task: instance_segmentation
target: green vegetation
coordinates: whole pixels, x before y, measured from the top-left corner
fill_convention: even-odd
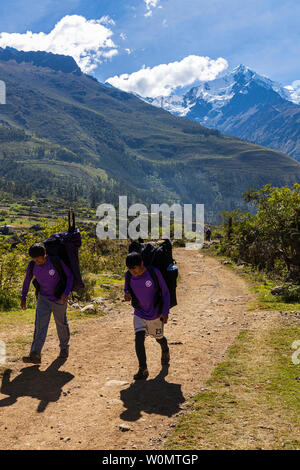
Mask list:
[[[106,295],[115,289],[108,289],[107,286],[117,286],[121,284],[121,280],[124,272],[124,261],[127,250],[127,242],[104,240],[97,239],[94,233],[92,236],[88,231],[81,227],[82,245],[79,251],[80,263],[83,279],[85,283],[85,287],[81,292],[72,294],[73,300],[89,301],[95,295]],[[11,243],[7,240],[0,241],[0,310],[16,309],[19,305],[22,282],[24,278],[27,264],[29,262],[28,251],[29,247],[35,242],[41,241],[47,238],[53,233],[66,230],[67,228],[67,222],[62,219],[58,219],[50,224],[46,219],[41,219],[40,222],[42,229],[37,232],[31,232],[23,233],[19,243],[12,247]],[[29,307],[33,307],[35,300],[33,287],[31,286],[27,302]]]
[[[293,363],[291,358],[293,351],[291,347],[293,341],[300,337],[300,326],[278,326],[262,329],[242,330],[233,346],[228,350],[226,360],[217,366],[206,386],[192,401],[190,412],[181,419],[166,445],[167,449],[297,449],[300,445],[299,433],[300,419],[299,380],[300,366]]]
[[[249,323],[254,312],[256,316],[255,325],[242,330],[232,346],[228,349],[224,361],[216,366],[211,376],[200,393],[191,400],[189,411],[179,422],[166,444],[166,449],[300,449],[300,402],[299,395],[300,365],[294,364],[292,360],[293,349],[292,343],[300,338],[300,328],[297,320],[300,309],[299,282],[297,275],[299,269],[298,256],[299,243],[298,230],[300,202],[300,186],[277,188],[267,185],[259,191],[249,191],[244,196],[247,202],[255,204],[257,211],[255,215],[240,211],[224,212],[224,221],[221,228],[213,227],[213,239],[217,234],[221,235],[220,243],[213,244],[206,250],[211,254],[226,262],[227,269],[232,269],[247,280],[256,298],[248,304]],[[280,295],[272,295],[269,291],[283,281],[287,283],[280,289]]]
[[[261,284],[257,284],[249,290],[257,295],[256,308],[262,308],[265,310],[291,311],[300,310],[300,306],[299,297],[292,299],[288,299],[283,295],[279,295],[275,296],[270,293],[271,289],[275,287],[276,282],[268,280],[270,281],[265,281]]]
[[[276,283],[285,283],[281,288],[280,292],[276,293],[279,302],[300,302],[300,294],[299,278],[300,272],[300,184],[294,184],[292,188],[286,186],[281,188],[273,187],[269,184],[258,190],[250,190],[243,195],[246,202],[256,208],[255,214],[238,210],[223,212],[224,220],[222,226],[222,237],[219,244],[214,247],[214,251],[219,255],[228,257],[235,263],[242,265],[243,271],[254,271],[259,272],[263,279],[265,286],[269,282],[268,288],[275,287]],[[266,302],[271,301],[271,297],[265,298]],[[268,277],[262,276],[264,272]]]
[[[146,204],[159,202],[204,203],[207,219],[219,220],[219,211],[246,205],[240,199],[240,194],[251,188],[258,188],[269,182],[275,185],[292,184],[300,178],[300,167],[297,162],[279,152],[254,145],[203,127],[191,121],[176,117],[165,111],[147,104],[132,95],[103,85],[83,74],[66,73],[11,61],[0,64],[1,79],[5,81],[8,88],[7,105],[0,108],[0,176],[2,189],[15,196],[32,197],[37,195],[47,197],[62,197],[67,201],[95,206],[101,202],[118,203],[118,195],[127,194],[130,202],[142,202]]]

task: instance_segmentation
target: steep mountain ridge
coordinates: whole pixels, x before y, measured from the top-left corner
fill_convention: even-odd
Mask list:
[[[20,51],[11,47],[6,47],[5,49],[0,47],[0,61],[15,61],[18,63],[29,63],[35,66],[42,67],[46,67],[56,71],[61,71],[67,73],[75,73],[81,76],[82,72],[76,62],[72,57],[63,55],[55,54],[49,52],[39,51],[29,51],[31,52]]]
[[[13,134],[2,141],[0,128],[0,176],[24,185],[30,183],[33,191],[55,194],[60,193],[71,199],[78,194],[87,199],[93,189],[95,202],[117,202],[119,195],[127,194],[130,202],[157,203],[172,202],[205,204],[206,220],[218,220],[220,210],[242,206],[240,195],[250,187],[256,188],[268,183],[276,185],[292,184],[300,179],[300,165],[287,155],[227,136],[186,119],[180,118],[146,103],[134,96],[111,87],[106,87],[85,74],[69,73],[47,67],[34,65],[30,61],[20,62],[10,60],[0,62],[0,79],[5,81],[7,90],[7,105],[0,105],[0,124],[5,136],[10,128]],[[18,132],[24,132],[25,140],[19,141]]]
[[[146,101],[156,106],[161,107],[175,115],[185,117],[206,126],[237,137],[287,153],[295,159],[300,160],[300,107],[298,103],[299,98],[292,90],[256,73],[243,65],[241,65],[228,74],[209,82],[204,82],[197,86],[192,88],[183,95],[172,95],[168,97],[146,98]]]

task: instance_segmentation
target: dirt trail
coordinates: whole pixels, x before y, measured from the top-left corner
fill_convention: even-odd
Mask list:
[[[122,303],[120,313],[113,312],[105,317],[88,319],[78,323],[71,339],[70,358],[64,363],[55,360],[58,348],[56,335],[48,337],[43,353],[43,362],[41,366],[25,366],[20,362],[13,362],[14,372],[4,376],[0,398],[0,449],[159,449],[174,426],[180,414],[184,413],[187,399],[197,393],[209,377],[214,366],[222,361],[227,348],[232,344],[241,327],[247,327],[246,304],[250,298],[246,283],[216,260],[203,253],[176,248],[174,255],[179,266],[181,278],[178,289],[178,306],[172,309],[165,333],[170,344],[171,366],[162,370],[160,364],[160,346],[152,339],[147,337],[146,346],[150,376],[146,382],[133,382],[132,377],[137,370],[131,310],[128,304]],[[120,424],[131,429],[120,430]]]

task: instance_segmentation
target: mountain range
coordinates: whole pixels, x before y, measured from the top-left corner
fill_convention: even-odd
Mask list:
[[[206,126],[251,142],[281,151],[300,161],[300,96],[290,87],[285,87],[251,70],[244,65],[240,65],[231,72],[215,80],[203,82],[198,86],[193,87],[182,95],[173,95],[166,97],[144,98],[148,103],[164,109],[175,115],[187,118]]]
[[[68,201],[76,201],[79,197],[89,201],[92,194],[93,204],[104,202],[118,204],[118,195],[128,195],[129,203],[177,203],[205,204],[205,217],[208,222],[220,222],[220,211],[244,206],[241,194],[251,188],[258,188],[268,183],[278,186],[294,184],[300,180],[300,164],[285,154],[226,135],[146,103],[132,94],[101,84],[94,78],[82,73],[72,59],[43,52],[38,54],[2,49],[0,53],[0,79],[6,83],[7,96],[5,105],[0,105],[0,176],[1,188],[9,191],[14,187],[18,194],[28,197],[34,194],[54,197],[59,196]]]

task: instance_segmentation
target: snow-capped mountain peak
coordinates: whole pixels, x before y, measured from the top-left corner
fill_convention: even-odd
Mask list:
[[[232,70],[231,72],[224,76],[208,82],[204,82],[198,86],[193,88],[193,94],[195,99],[201,97],[203,100],[212,104],[213,108],[219,108],[225,105],[237,94],[247,94],[248,90],[251,85],[255,84],[266,89],[273,90],[285,99],[288,99],[289,93],[284,87],[264,76],[258,74],[242,64]]]
[[[159,97],[144,100],[156,106],[161,107],[175,115],[184,117],[210,128],[217,129],[224,134],[228,134],[265,146],[279,150],[295,158],[300,162],[300,80],[296,80],[290,86],[284,86],[260,74],[241,64],[229,72],[223,74],[214,80],[202,82],[188,91],[166,97]]]
[[[222,109],[230,103],[232,99],[239,95],[247,95],[251,89],[262,89],[270,92],[274,92],[284,100],[291,101],[298,104],[300,101],[300,97],[292,87],[285,87],[267,77],[258,74],[245,65],[241,64],[230,72],[222,76],[211,81],[202,82],[198,85],[192,88],[186,93],[182,95],[178,94],[172,94],[167,97],[145,98],[146,101],[158,107],[161,107],[172,113],[186,118],[191,113],[199,112],[199,106],[206,108],[205,110],[206,118],[201,112],[199,118],[192,116],[196,121],[204,123],[207,125],[215,126]]]

